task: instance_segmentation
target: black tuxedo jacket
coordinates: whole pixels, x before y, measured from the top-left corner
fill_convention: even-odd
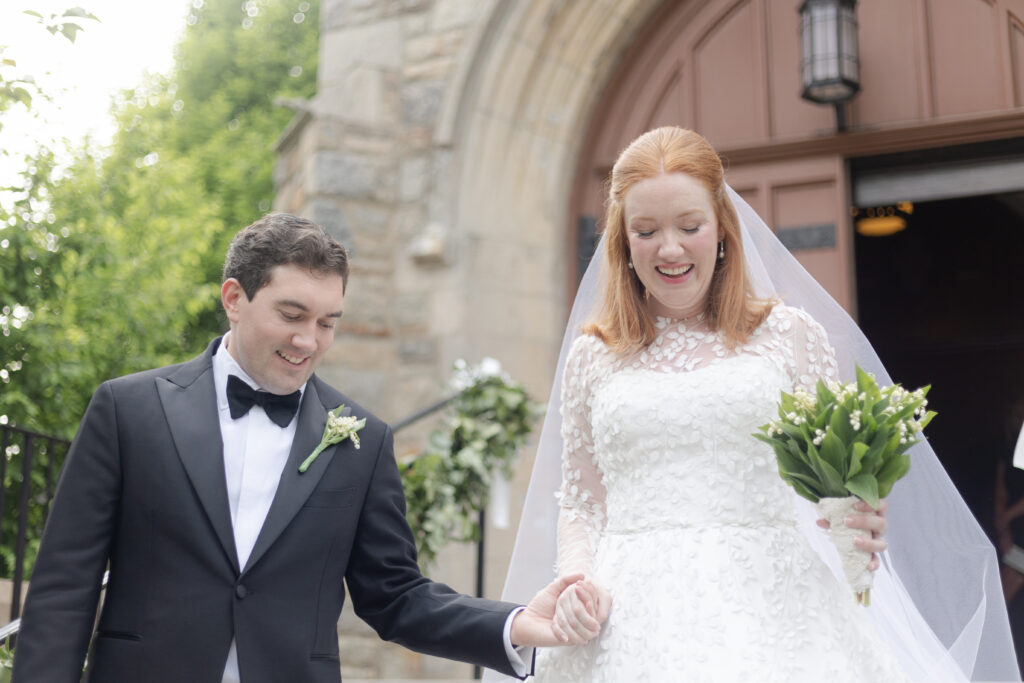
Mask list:
[[[230,518],[212,367],[217,338],[201,356],[189,362],[108,381],[95,392],[65,463],[32,577],[16,649],[15,683],[55,683],[79,681],[93,630],[102,574],[109,564],[109,583],[88,659],[89,682],[220,683],[231,639],[236,638],[242,683],[340,682],[337,626],[347,582],[356,613],[384,638],[425,653],[474,663],[511,674],[502,639],[502,628],[513,605],[466,597],[423,577],[418,569],[389,427],[314,375],[303,392],[294,442],[273,503],[246,566],[239,568]],[[329,411],[344,402],[357,418],[367,418],[358,450],[349,439],[326,449],[302,475],[297,465],[319,444]]]

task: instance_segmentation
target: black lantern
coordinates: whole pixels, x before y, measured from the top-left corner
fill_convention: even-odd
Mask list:
[[[818,103],[835,105],[839,131],[846,130],[843,104],[860,90],[856,12],[856,0],[804,0],[799,10],[801,23],[803,98]]]

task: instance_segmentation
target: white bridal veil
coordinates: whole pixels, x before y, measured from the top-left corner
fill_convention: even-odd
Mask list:
[[[982,681],[1020,681],[1000,583],[997,554],[926,441],[911,449],[912,466],[908,475],[895,486],[889,500],[889,546],[875,580],[869,614],[914,680],[929,681],[975,680]],[[560,388],[566,355],[582,324],[589,318],[598,299],[602,242],[583,279],[567,325],[516,542],[502,599],[524,603],[555,577],[558,508],[555,496],[561,481]],[[841,379],[854,380],[854,364],[874,373],[880,384],[892,382],[870,344],[852,319],[783,246],[752,208],[730,188],[729,193],[740,219],[746,263],[757,297],[781,297],[787,304],[805,309],[824,327],[836,352]],[[836,554],[824,531],[816,528],[814,507],[794,494],[806,536],[842,583],[846,584]],[[502,678],[489,671],[486,680]]]

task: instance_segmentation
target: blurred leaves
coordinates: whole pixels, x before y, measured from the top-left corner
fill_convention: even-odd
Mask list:
[[[219,287],[223,256],[234,232],[270,210],[273,199],[273,144],[293,114],[274,105],[276,97],[307,97],[314,94],[318,37],[318,3],[272,0],[255,3],[257,12],[233,0],[209,0],[194,5],[171,74],[147,76],[136,88],[120,93],[111,105],[118,131],[110,148],[96,151],[88,141],[59,164],[56,151],[44,147],[24,162],[18,184],[0,202],[0,415],[21,426],[70,438],[93,390],[106,378],[183,359],[200,350],[220,330]],[[66,35],[65,27],[97,19],[85,9],[77,7],[47,17],[31,11],[53,35]],[[30,107],[32,92],[5,81],[10,93],[0,96],[0,113],[16,101]],[[301,3],[310,19],[299,24],[292,20]]]
[[[79,6],[65,10],[62,14],[53,13],[47,17],[35,11],[27,10],[23,14],[36,17],[51,35],[59,33],[73,43],[78,33],[84,27],[76,20],[81,19],[100,21],[97,17]]]
[[[68,151],[42,146],[19,164],[22,170],[13,187],[0,188],[0,421],[65,438],[72,437],[93,391],[105,379],[186,359],[201,350],[221,329],[219,290],[225,248],[238,230],[270,210],[273,202],[274,143],[294,114],[273,104],[276,98],[306,98],[315,94],[319,3],[294,0],[264,0],[242,4],[236,0],[194,1],[171,73],[149,75],[136,87],[117,94],[110,108],[118,129],[110,147],[98,149],[91,139]],[[44,97],[29,76],[14,77],[10,68],[26,68],[0,46],[0,134],[16,134],[3,128],[4,112],[14,107],[31,108],[35,98]],[[33,13],[51,34],[72,40],[95,16],[78,7],[47,17]],[[13,517],[5,514],[2,538],[7,541]],[[308,18],[302,22],[292,20],[301,4]]]

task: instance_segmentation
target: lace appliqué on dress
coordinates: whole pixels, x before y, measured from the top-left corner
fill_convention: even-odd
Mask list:
[[[584,570],[613,593],[612,614],[599,637],[585,646],[543,650],[538,657],[538,681],[819,681],[904,680],[895,663],[846,587],[839,584],[807,543],[795,520],[792,491],[780,480],[772,451],[750,434],[774,416],[779,392],[838,377],[834,355],[821,327],[802,311],[778,304],[745,344],[729,349],[718,334],[677,320],[657,319],[658,335],[649,347],[627,358],[616,356],[593,336],[577,338],[566,361],[562,391],[563,483],[560,491],[559,572]]]

